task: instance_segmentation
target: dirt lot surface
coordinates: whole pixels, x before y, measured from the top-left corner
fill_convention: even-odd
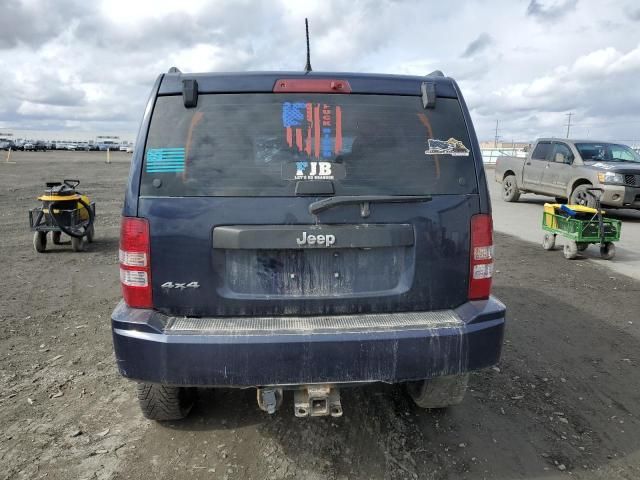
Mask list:
[[[560,252],[544,253],[541,248],[501,234],[497,236],[498,255],[495,292],[509,307],[509,321],[502,361],[497,368],[472,374],[471,389],[463,404],[446,412],[429,412],[416,409],[398,386],[376,386],[343,390],[344,418],[295,419],[291,399],[271,418],[257,409],[254,390],[201,391],[198,403],[187,421],[161,425],[142,419],[134,399],[133,386],[116,374],[108,317],[118,300],[117,251],[119,213],[130,156],[114,154],[112,163],[106,166],[103,153],[15,153],[16,165],[0,164],[0,267],[2,274],[0,307],[0,479],[214,479],[367,479],[371,478],[448,479],[462,478],[517,479],[636,479],[640,477],[640,283],[586,260],[565,261]],[[97,241],[85,253],[73,253],[67,244],[40,255],[33,251],[26,213],[47,180],[77,176],[98,204]]]

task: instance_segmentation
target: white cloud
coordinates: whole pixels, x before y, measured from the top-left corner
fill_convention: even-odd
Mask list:
[[[640,69],[640,51],[635,34],[640,23],[635,0],[586,1],[562,0],[515,2],[509,0],[432,2],[413,0],[354,0],[346,4],[337,0],[289,1],[230,0],[177,2],[169,0],[103,0],[97,3],[78,0],[5,0],[0,28],[0,124],[4,128],[73,128],[135,131],[150,87],[156,76],[174,65],[186,71],[262,70],[301,70],[304,64],[304,16],[310,17],[313,70],[339,70],[423,75],[438,68],[459,81],[481,138],[492,137],[496,119],[500,119],[503,138],[525,139],[563,133],[566,112],[573,111],[577,132],[617,139],[640,139],[639,124],[632,121],[640,106],[640,94],[635,87]]]

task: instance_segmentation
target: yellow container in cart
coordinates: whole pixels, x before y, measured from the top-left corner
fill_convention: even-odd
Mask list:
[[[545,203],[544,206],[543,225],[552,228],[557,228],[557,221],[555,218],[556,210],[560,208],[560,204],[553,204]]]

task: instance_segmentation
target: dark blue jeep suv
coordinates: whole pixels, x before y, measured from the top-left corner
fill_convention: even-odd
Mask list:
[[[113,340],[120,374],[138,382],[138,395],[144,416],[158,420],[178,419],[190,412],[195,387],[257,388],[258,406],[271,414],[279,408],[285,391],[293,391],[296,416],[341,415],[340,388],[371,382],[403,383],[418,406],[436,409],[461,402],[470,371],[494,365],[500,357],[506,308],[490,294],[493,265],[492,223],[489,197],[479,147],[469,114],[456,82],[437,71],[424,77],[307,72],[184,74],[175,69],[157,78],[145,111],[134,152],[123,211],[119,257],[123,299],[112,314]]]

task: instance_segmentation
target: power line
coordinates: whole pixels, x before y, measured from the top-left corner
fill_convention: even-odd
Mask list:
[[[569,113],[564,115],[568,117],[568,121],[566,125],[567,127],[566,139],[567,138],[569,138],[570,132],[571,122],[571,118],[573,114],[572,112]]]

